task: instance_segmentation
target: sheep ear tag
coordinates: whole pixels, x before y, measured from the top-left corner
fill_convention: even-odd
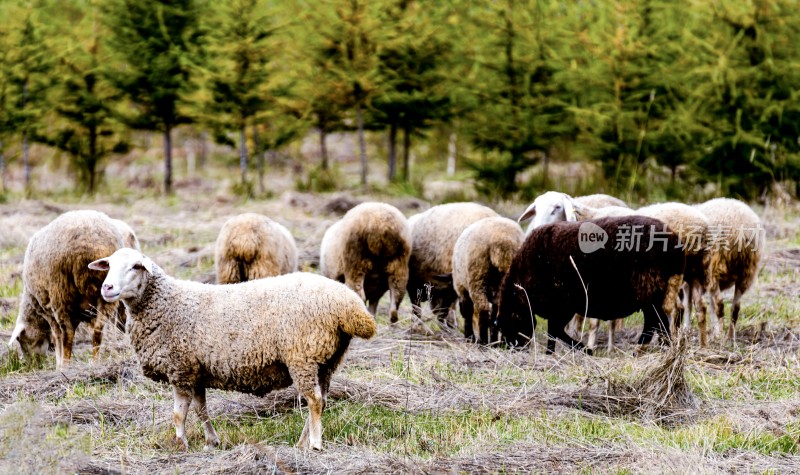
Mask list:
[[[88,268],[94,270],[104,271],[108,271],[109,269],[109,264],[107,260],[108,259],[103,258],[92,262],[88,264]]]
[[[532,203],[518,219],[518,223],[520,223],[531,218],[536,214],[535,203]]]

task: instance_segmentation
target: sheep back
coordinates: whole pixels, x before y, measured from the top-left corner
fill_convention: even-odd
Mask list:
[[[206,387],[238,391],[262,395],[272,390],[289,386],[300,369],[313,365],[333,364],[332,371],[338,363],[352,336],[370,338],[376,331],[375,321],[356,294],[342,284],[315,274],[296,273],[224,286],[217,286],[173,279],[158,268],[150,278],[142,298],[129,304],[131,341],[139,357],[145,375],[155,380],[168,382],[180,388],[193,388],[200,384]]]
[[[295,241],[290,232],[283,226],[265,216],[254,213],[245,213],[229,219],[223,226],[218,236],[215,246],[215,261],[218,284],[226,284],[240,282],[289,273],[297,270],[298,253]]]
[[[659,324],[666,326],[663,313],[672,314],[684,267],[684,252],[678,247],[679,237],[658,220],[641,216],[619,217],[591,221],[607,234],[608,240],[604,247],[588,253],[582,251],[579,242],[579,229],[586,223],[574,222],[560,222],[538,228],[529,234],[513,261],[501,284],[497,299],[495,320],[507,342],[513,345],[521,344],[532,336],[535,321],[530,312],[548,321],[548,334],[580,346],[566,335],[564,328],[574,314],[605,320],[625,317],[639,310],[645,311],[645,327],[640,342],[658,328]],[[648,237],[651,229],[662,232],[659,236],[664,242],[656,242],[649,250],[644,236],[640,245],[628,251],[614,250],[624,244],[625,231],[639,226]]]
[[[417,304],[428,299],[425,289],[426,285],[432,285],[431,292],[432,304],[440,319],[444,317],[449,307],[456,298],[451,279],[441,279],[440,276],[451,274],[453,249],[458,238],[469,225],[481,219],[499,216],[496,212],[486,206],[468,202],[464,203],[452,203],[435,206],[409,219],[412,239],[412,249],[409,261],[409,282],[407,288],[413,303]]]
[[[612,206],[625,208],[629,207],[623,200],[606,194],[592,194],[590,195],[586,195],[573,198],[573,202],[579,205],[595,208],[600,208]]]

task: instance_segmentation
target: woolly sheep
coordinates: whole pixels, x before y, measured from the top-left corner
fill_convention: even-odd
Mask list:
[[[524,240],[524,233],[517,223],[505,217],[493,217],[479,220],[467,227],[456,242],[453,252],[452,267],[453,284],[459,300],[459,307],[465,323],[464,333],[466,338],[473,338],[483,345],[495,339],[490,337],[490,318],[491,304],[498,289],[503,276],[508,269],[514,256]]]
[[[679,238],[660,221],[642,216],[592,220],[595,232],[607,235],[605,246],[597,248],[584,248],[579,240],[580,228],[590,223],[557,222],[535,229],[527,237],[502,281],[493,312],[493,321],[501,330],[504,340],[513,346],[519,346],[532,338],[536,314],[548,321],[548,353],[555,351],[555,337],[575,348],[583,348],[583,344],[567,336],[564,328],[576,313],[603,320],[623,318],[641,309],[646,320],[638,344],[645,345],[657,331],[669,337],[668,317],[675,313],[684,265],[684,253],[677,247]],[[654,246],[632,246],[626,251],[624,233],[637,226],[652,233]]]
[[[610,207],[624,209],[628,208],[625,202],[612,196],[603,194],[595,194],[573,198],[569,194],[553,191],[548,191],[538,196],[519,217],[518,222],[522,222],[531,219],[525,234],[543,225],[563,221],[577,221],[575,210],[577,206],[596,208],[603,208]]]
[[[765,233],[759,217],[749,206],[739,200],[727,198],[717,198],[698,205],[696,209],[703,213],[709,220],[709,232],[708,245],[710,256],[709,270],[711,274],[708,288],[711,299],[712,322],[714,335],[718,337],[720,332],[719,321],[724,318],[724,306],[721,295],[721,291],[734,287],[730,324],[728,328],[727,337],[730,342],[735,338],[735,327],[740,310],[740,301],[743,294],[756,282],[765,241]]]
[[[586,206],[576,205],[576,215],[579,220],[594,219],[611,216],[616,217],[627,215],[641,215],[661,220],[677,234],[686,257],[686,266],[684,277],[687,289],[684,323],[684,330],[689,328],[692,304],[696,307],[701,346],[706,346],[706,308],[702,296],[711,279],[708,269],[710,262],[706,244],[708,237],[709,221],[701,212],[686,204],[674,202],[664,202],[633,210],[615,207],[595,208]],[[597,322],[590,322],[589,345],[591,349],[596,333]],[[613,342],[609,337],[609,347],[611,350]]]
[[[630,214],[630,210],[624,201],[606,194],[593,194],[574,198],[567,194],[553,191],[548,191],[537,197],[534,201],[523,213],[517,221],[521,222],[533,218],[526,229],[526,236],[533,230],[546,224],[563,221],[574,221],[579,220],[575,209],[592,209],[603,208],[604,217],[617,216],[626,216]],[[616,331],[621,331],[623,324],[623,319],[618,319],[609,322],[608,341],[608,348],[609,352],[613,351]],[[590,350],[594,350],[599,323],[597,319],[589,319],[588,345]],[[581,336],[584,319],[582,315],[576,314],[571,324],[572,332]]]
[[[124,316],[119,305],[106,303],[100,296],[101,275],[88,269],[86,264],[128,245],[138,246],[138,239],[129,226],[122,221],[110,218],[102,212],[90,210],[66,212],[32,235],[25,253],[22,276],[23,286],[16,326],[8,344],[17,342],[23,355],[42,354],[54,343],[57,368],[61,368],[71,360],[75,328],[81,322],[87,322],[93,326],[93,355],[97,355],[102,339],[102,330],[107,320],[114,319],[120,328],[124,328]]]
[[[412,249],[409,261],[409,278],[407,288],[415,314],[419,315],[420,309],[419,305],[430,298],[432,309],[440,321],[445,321],[450,308],[458,298],[452,285],[452,258],[454,245],[461,234],[469,225],[483,218],[500,216],[487,206],[469,202],[438,205],[409,218],[412,240]]]
[[[320,271],[325,276],[344,283],[359,294],[369,305],[369,311],[375,316],[378,302],[388,289],[390,297],[390,314],[391,322],[397,322],[397,309],[405,294],[405,290],[408,280],[408,263],[411,251],[411,234],[406,218],[396,207],[384,203],[369,202],[360,204],[350,210],[338,221],[328,228],[323,237],[320,249]]]
[[[376,323],[357,294],[342,284],[315,274],[295,273],[230,285],[213,285],[173,279],[151,260],[136,250],[124,248],[89,265],[91,269],[108,271],[102,286],[102,297],[109,302],[123,301],[129,316],[128,333],[146,377],[172,385],[174,394],[174,418],[177,442],[188,449],[185,433],[185,420],[192,401],[204,428],[206,448],[216,446],[219,441],[206,410],[205,388],[232,390],[261,395],[293,384],[308,402],[309,416],[299,441],[298,446],[321,449],[321,420],[332,375],[340,363],[352,337],[371,338],[376,332]]]
[[[254,213],[244,213],[229,219],[222,227],[215,244],[215,265],[218,284],[227,284],[280,275],[297,271],[298,253],[295,241],[288,229],[265,216]]]

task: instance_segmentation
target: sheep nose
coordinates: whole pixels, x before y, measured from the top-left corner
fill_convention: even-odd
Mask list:
[[[113,284],[106,284],[105,282],[102,286],[102,291],[107,292],[113,290],[114,287]]]

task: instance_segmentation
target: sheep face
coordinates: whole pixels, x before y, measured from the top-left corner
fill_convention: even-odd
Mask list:
[[[9,349],[13,348],[15,343],[19,345],[19,349],[22,356],[27,357],[38,354],[45,355],[48,351],[53,349],[52,333],[47,322],[44,317],[35,313],[35,305],[28,296],[23,295],[21,301],[21,307],[14,331],[8,343]]]
[[[138,251],[128,248],[121,248],[108,257],[97,260],[89,264],[90,269],[108,272],[101,289],[101,294],[104,300],[112,303],[121,300],[134,299],[140,296],[146,286],[149,275],[153,272],[154,264],[150,259]]]
[[[537,197],[534,201],[519,218],[518,223],[532,218],[531,222],[528,227],[528,233],[532,230],[547,224],[562,221],[576,221],[577,217],[574,204],[570,196],[559,192],[549,191]]]

